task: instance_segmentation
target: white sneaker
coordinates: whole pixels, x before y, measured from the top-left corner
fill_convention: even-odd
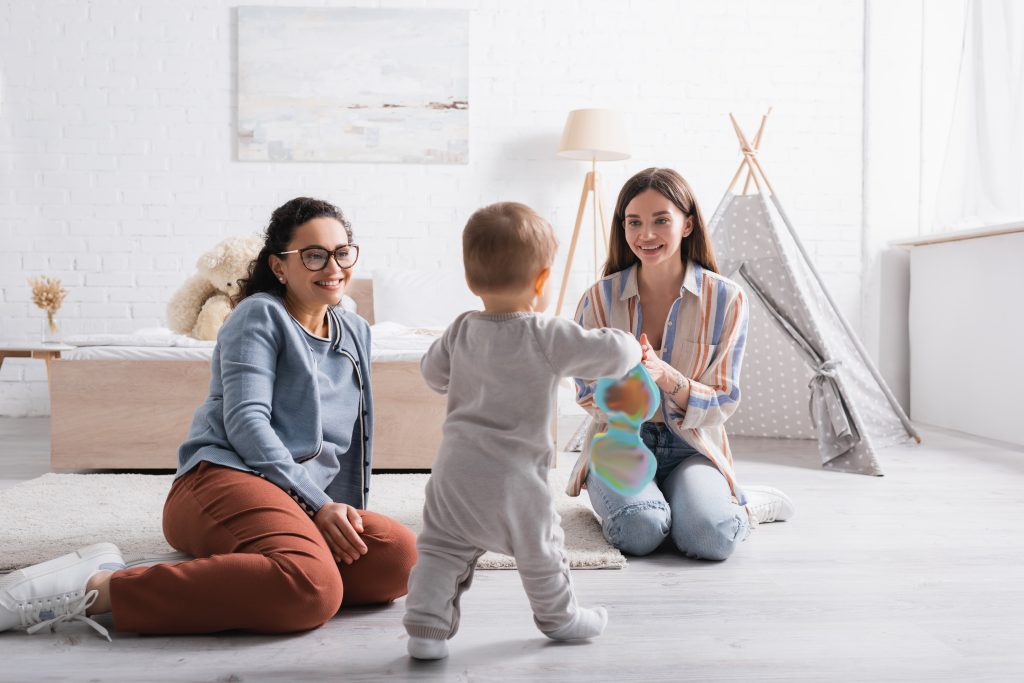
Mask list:
[[[773,487],[757,485],[750,485],[742,487],[748,498],[747,507],[750,515],[755,524],[767,523],[788,520],[796,513],[792,500],[781,491]]]
[[[446,640],[441,640],[411,636],[408,641],[407,647],[409,655],[414,659],[425,660],[436,660],[448,657],[448,649]]]
[[[99,543],[51,560],[12,572],[0,578],[0,632],[12,629],[25,630],[31,634],[48,627],[52,630],[60,623],[71,621],[82,621],[110,640],[107,630],[86,615],[86,611],[98,597],[98,591],[86,591],[87,581],[99,571],[123,569],[125,565],[121,552],[113,543]]]

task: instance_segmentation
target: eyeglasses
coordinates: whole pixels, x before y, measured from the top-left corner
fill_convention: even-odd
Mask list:
[[[333,252],[321,247],[314,246],[276,253],[276,255],[281,256],[293,253],[299,253],[302,263],[308,270],[316,272],[325,269],[329,261],[329,257],[332,253],[337,264],[343,269],[348,269],[355,265],[359,255],[359,247],[355,243],[337,247]]]

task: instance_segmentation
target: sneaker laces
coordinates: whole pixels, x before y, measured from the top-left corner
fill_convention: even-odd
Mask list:
[[[30,635],[48,627],[52,633],[58,624],[68,622],[79,621],[86,624],[111,642],[108,630],[87,615],[87,609],[95,602],[99,595],[98,590],[92,590],[80,595],[76,592],[64,594],[58,597],[22,603],[18,607],[21,624]],[[43,618],[44,612],[48,618]]]
[[[757,523],[767,523],[775,521],[779,513],[779,509],[781,506],[781,501],[768,499],[762,501],[750,506],[752,516],[756,518]]]
[[[747,513],[749,524],[751,531],[759,526],[759,521],[753,505],[749,503],[744,506]]]

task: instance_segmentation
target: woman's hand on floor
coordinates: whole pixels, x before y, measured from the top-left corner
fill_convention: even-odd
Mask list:
[[[327,542],[336,561],[350,564],[367,552],[367,547],[359,535],[363,530],[362,520],[357,509],[343,503],[328,502],[316,513],[313,520]]]

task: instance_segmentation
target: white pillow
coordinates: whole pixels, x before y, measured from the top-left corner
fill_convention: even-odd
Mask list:
[[[381,269],[372,272],[374,318],[376,323],[391,322],[414,328],[445,328],[460,314],[468,310],[482,310],[482,302],[469,290],[462,271],[428,271]]]

